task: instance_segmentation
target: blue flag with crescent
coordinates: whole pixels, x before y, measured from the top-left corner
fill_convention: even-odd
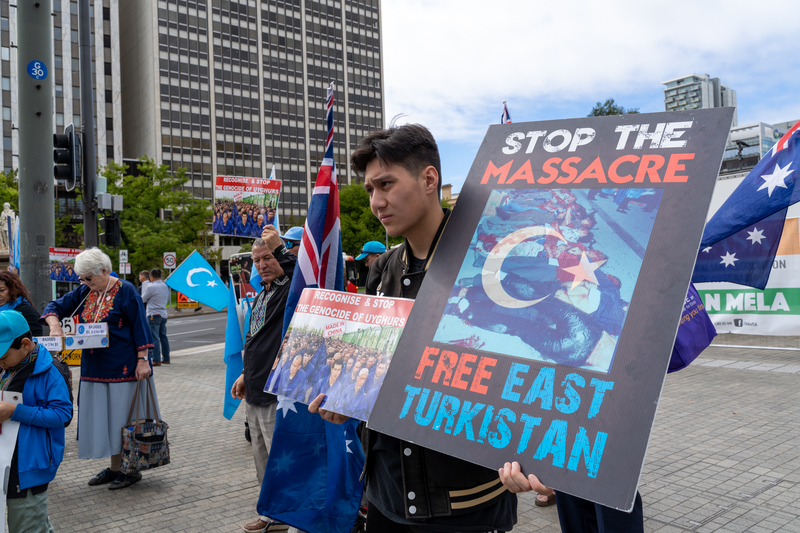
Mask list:
[[[195,250],[178,267],[169,277],[165,283],[173,289],[184,294],[189,298],[220,311],[228,306],[228,290],[213,268],[203,257],[200,253]]]

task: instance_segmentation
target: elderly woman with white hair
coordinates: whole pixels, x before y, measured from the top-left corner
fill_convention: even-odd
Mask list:
[[[112,267],[109,257],[96,247],[81,252],[76,258],[74,268],[81,282],[79,287],[47,305],[40,320],[48,325],[52,336],[63,336],[60,319],[72,317],[79,323],[91,323],[104,322],[108,324],[109,344],[107,348],[83,349],[82,354],[78,409],[78,449],[80,458],[87,459],[111,458],[110,466],[89,481],[89,486],[110,483],[109,489],[117,489],[129,486],[141,479],[141,473],[127,474],[120,473],[122,441],[121,429],[128,421],[128,413],[135,395],[137,381],[148,379],[153,371],[147,352],[153,345],[141,297],[134,286],[111,275]],[[142,386],[140,394],[144,406],[147,387]]]

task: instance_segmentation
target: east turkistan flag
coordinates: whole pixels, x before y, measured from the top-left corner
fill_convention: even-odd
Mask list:
[[[173,289],[185,295],[189,298],[220,311],[228,306],[228,290],[213,268],[196,249],[178,267],[167,279],[165,283]]]

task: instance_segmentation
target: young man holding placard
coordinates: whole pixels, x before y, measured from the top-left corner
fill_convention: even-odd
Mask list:
[[[510,531],[516,522],[517,499],[498,478],[498,472],[382,434],[366,430],[363,436],[366,451],[366,492],[370,504],[367,523],[367,531],[394,532],[467,532]],[[438,148],[430,132],[422,126],[408,125],[375,132],[362,139],[352,156],[353,169],[364,176],[372,212],[381,222],[390,236],[405,236],[405,243],[377,258],[370,268],[366,286],[366,294],[410,298],[416,297],[450,212],[440,207],[441,181]],[[308,408],[313,412],[319,411],[324,420],[342,424],[346,417],[318,408],[324,396],[320,394]],[[532,489],[546,489],[531,476]]]

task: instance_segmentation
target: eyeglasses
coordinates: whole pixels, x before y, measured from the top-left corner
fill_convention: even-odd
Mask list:
[[[79,281],[86,283],[91,282],[91,281],[93,278],[93,276],[80,277],[79,275]]]

